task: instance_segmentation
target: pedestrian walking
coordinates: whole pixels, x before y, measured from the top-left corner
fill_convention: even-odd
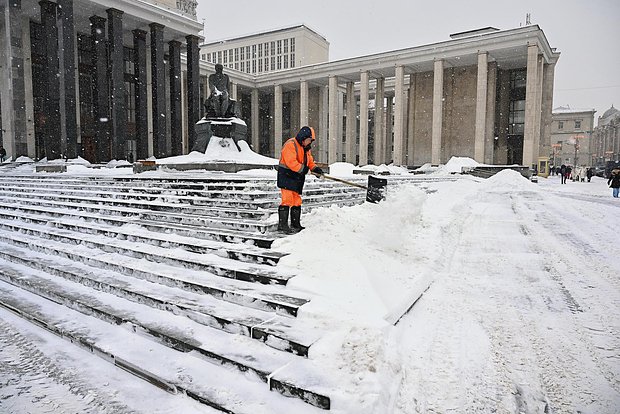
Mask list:
[[[586,172],[587,182],[591,182],[591,179],[593,175],[593,168],[591,167],[589,168],[588,168]]]
[[[6,150],[1,144],[0,147],[0,163],[4,163],[5,160],[7,155]]]
[[[315,133],[313,128],[308,126],[303,126],[295,136],[286,141],[282,148],[278,169],[277,181],[277,185],[281,190],[282,201],[278,209],[278,231],[288,234],[296,233],[304,229],[300,222],[302,200],[301,196],[305,180],[306,174],[310,171],[319,176],[323,175],[322,169],[315,164],[311,151],[311,145],[315,138]],[[291,218],[290,225],[288,224],[289,214]]]
[[[565,184],[566,182],[566,169],[567,169],[566,165],[562,164],[560,167],[560,170],[561,184]]]
[[[612,194],[614,198],[618,198],[620,193],[620,169],[613,169],[607,183],[612,190]]]

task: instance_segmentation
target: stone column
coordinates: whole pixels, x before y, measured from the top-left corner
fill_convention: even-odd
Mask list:
[[[536,111],[537,107],[536,100],[538,95],[537,88],[539,83],[537,78],[538,66],[538,48],[537,44],[528,44],[527,59],[526,100],[525,105],[525,118],[523,148],[523,165],[529,167],[533,165],[536,160],[534,160],[534,146],[537,141],[536,118]]]
[[[384,114],[383,115],[384,107],[384,78],[376,78],[375,104],[374,125],[374,148],[372,160],[375,165],[379,165],[383,163],[384,157],[383,151],[384,145],[384,140],[383,142],[384,134],[383,124]]]
[[[181,47],[181,43],[177,41],[168,41],[169,59],[170,103],[171,144],[171,156],[182,155],[182,124],[181,91],[181,57],[180,53]]]
[[[152,100],[153,147],[153,155],[157,158],[167,157],[169,155],[166,132],[166,108],[165,85],[165,73],[163,31],[165,27],[157,23],[150,23],[151,37],[151,78]]]
[[[443,103],[443,75],[444,67],[443,60],[436,60],[434,63],[434,75],[433,98],[432,126],[431,145],[431,162],[438,165],[441,161],[442,129]]]
[[[369,92],[369,73],[366,71],[360,73],[360,127],[359,150],[359,165],[362,166],[368,164],[368,120],[369,122],[368,114]]]
[[[487,92],[486,116],[485,123],[484,163],[488,164],[492,164],[494,159],[495,125],[496,97],[497,71],[497,64],[494,62],[488,64],[487,79],[488,83]]]
[[[407,132],[407,165],[414,166],[414,142],[415,120],[415,90],[416,74],[410,74],[409,83],[408,97],[408,101]]]
[[[76,85],[76,52],[75,37],[76,35],[73,12],[73,0],[58,0],[60,18],[61,22],[60,50],[61,56],[60,61],[63,85],[64,97],[63,101],[64,109],[61,113],[61,122],[64,132],[64,150],[65,156],[69,159],[73,159],[77,157],[78,153],[77,147],[78,127],[78,123]]]
[[[535,130],[534,155],[533,163],[538,164],[538,158],[540,155],[540,150],[542,127],[542,115],[541,117],[542,110],[543,80],[544,60],[542,55],[538,55],[537,81],[538,79],[537,90],[536,105]]]
[[[354,91],[354,82],[347,82],[346,89],[346,99],[347,105],[346,116],[346,135],[345,140],[346,148],[345,152],[346,156],[346,161],[355,165],[356,163],[356,127],[357,121],[356,117],[357,113],[356,101]]]
[[[187,103],[188,110],[187,115],[188,145],[188,150],[191,151],[196,141],[195,125],[200,119],[201,102],[200,95],[200,69],[199,64],[200,60],[199,37],[192,35],[186,36],[187,54],[186,58],[187,66],[187,79],[186,83]]]
[[[94,47],[93,56],[92,88],[93,92],[93,109],[95,121],[95,130],[96,162],[110,161],[110,144],[109,99],[107,48],[105,40],[105,19],[98,16],[93,16],[90,18],[91,26],[91,35]]]
[[[251,140],[253,149],[256,153],[260,153],[260,145],[259,138],[260,140],[259,127],[259,93],[258,89],[252,89],[251,94]]]
[[[328,162],[328,147],[329,149],[328,141],[329,125],[328,121],[329,107],[329,86],[321,86],[319,89],[319,128],[320,132],[318,140],[317,140],[319,144],[316,149],[317,150],[318,158],[321,162]]]
[[[126,125],[125,93],[124,80],[124,57],[123,42],[122,11],[115,9],[107,9],[108,21],[109,64],[111,99],[111,123],[112,157],[119,160],[127,158],[126,137],[127,130]]]
[[[474,159],[478,162],[483,163],[485,159],[485,149],[484,142],[485,136],[487,108],[488,68],[488,52],[478,52],[477,82],[476,110],[475,119],[474,148]]]
[[[553,96],[554,76],[555,66],[556,62],[552,61],[551,63],[545,65],[543,74],[544,78],[541,114],[542,112],[542,127],[541,125],[542,135],[541,139],[543,143],[541,150],[544,155],[551,153],[551,141],[552,107]]]
[[[394,125],[394,147],[393,161],[395,165],[405,165],[404,148],[404,142],[403,142],[405,123],[404,114],[406,99],[406,95],[404,87],[404,67],[400,65],[395,68],[395,80]]]
[[[147,78],[146,74],[147,64],[146,38],[147,32],[142,30],[136,29],[133,33],[134,61],[135,92],[136,110],[135,120],[136,126],[136,153],[137,159],[145,159],[149,157],[148,150],[148,118],[147,113],[148,109],[147,104]]]
[[[231,82],[231,88],[230,99],[237,101],[238,106],[240,103],[238,99],[238,84],[235,82]]]
[[[24,21],[22,11],[21,0],[12,0],[10,1],[0,2],[0,57],[1,61],[0,68],[0,87],[1,107],[0,112],[2,119],[0,123],[3,131],[0,132],[1,142],[7,151],[7,155],[15,158],[28,155],[27,115],[26,110],[26,85],[24,71],[24,52],[22,48],[28,47],[23,44],[22,30]]]
[[[282,147],[283,142],[283,126],[282,109],[283,105],[282,88],[281,84],[274,87],[274,152],[274,158],[279,158]]]
[[[307,81],[301,81],[300,84],[300,126],[304,126],[308,125],[309,119],[309,90]]]
[[[393,132],[393,112],[394,97],[386,97],[386,107],[384,123],[384,136],[383,140],[384,144],[384,155],[383,159],[386,164],[389,164],[392,159]]]
[[[338,80],[336,76],[329,76],[329,86],[328,105],[329,109],[328,124],[329,122],[328,131],[328,152],[327,157],[329,165],[338,161],[338,140],[341,139],[338,127],[339,123],[338,116]]]
[[[60,97],[59,59],[57,17],[57,4],[49,1],[39,1],[41,8],[41,22],[43,26],[44,40],[46,48],[46,61],[43,71],[45,90],[44,97],[43,112],[45,117],[44,138],[46,154],[49,161],[62,157],[61,146]]]

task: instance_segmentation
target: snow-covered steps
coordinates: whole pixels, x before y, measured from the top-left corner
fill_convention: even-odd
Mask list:
[[[86,223],[82,220],[71,219],[64,216],[57,218],[25,213],[14,210],[5,210],[0,207],[0,227],[3,223],[8,224],[7,228],[11,230],[20,229],[20,225],[16,224],[15,220],[26,223],[52,227],[77,233],[83,233],[108,237],[151,245],[164,246],[169,249],[180,249],[199,254],[213,254],[235,260],[251,263],[271,265],[275,265],[284,254],[273,250],[250,246],[240,243],[228,243],[216,241],[200,240],[193,238],[153,232],[136,226],[126,225],[121,227],[92,223]]]
[[[330,398],[312,390],[313,384],[308,382],[301,376],[295,378],[296,383],[290,391],[281,393],[301,398],[285,398],[270,390],[281,391],[282,384],[290,388],[290,377],[279,378],[277,370],[266,378],[266,383],[252,371],[242,373],[213,362],[213,359],[194,349],[205,344],[198,341],[189,349],[178,350],[142,334],[138,328],[134,333],[132,323],[123,322],[125,330],[95,317],[74,310],[0,281],[0,305],[43,328],[64,338],[73,343],[91,351],[96,355],[172,393],[182,392],[204,403],[228,413],[316,413],[320,409],[330,409]],[[196,335],[203,340],[210,341],[207,336]]]
[[[15,211],[59,219],[67,217],[114,226],[135,225],[148,231],[181,236],[204,240],[209,240],[240,244],[247,244],[261,248],[269,248],[274,240],[274,236],[259,233],[208,227],[186,223],[174,224],[148,219],[144,219],[128,216],[107,214],[103,214],[99,211],[88,212],[83,210],[64,208],[63,204],[53,203],[47,203],[47,205],[25,205],[14,203],[10,200],[0,200],[0,209],[8,214]]]
[[[301,306],[309,300],[288,295],[276,285],[264,285],[218,276],[208,272],[173,266],[167,264],[150,262],[144,259],[138,259],[94,249],[81,245],[69,246],[63,243],[47,240],[39,240],[17,233],[0,232],[0,241],[19,247],[46,254],[65,258],[95,267],[112,270],[122,274],[170,286],[175,286],[193,292],[208,294],[214,297],[257,309],[272,310],[295,316]]]
[[[170,287],[140,279],[128,278],[118,273],[106,269],[96,268],[66,259],[54,257],[6,244],[0,243],[0,259],[7,261],[0,269],[12,266],[21,266],[32,269],[88,287],[97,291],[105,292],[133,302],[147,305],[153,308],[184,316],[194,321],[226,332],[240,334],[257,339],[276,349],[307,357],[310,346],[317,340],[319,334],[315,328],[294,318],[288,317],[275,312],[244,306],[207,295],[191,292],[175,287]]]

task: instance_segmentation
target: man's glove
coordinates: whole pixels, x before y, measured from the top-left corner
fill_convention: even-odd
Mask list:
[[[320,167],[316,166],[312,171],[313,173],[317,175],[322,176],[324,175],[324,172]]]
[[[310,168],[306,165],[304,165],[304,166],[301,173],[302,175],[306,175],[308,173],[309,169]]]

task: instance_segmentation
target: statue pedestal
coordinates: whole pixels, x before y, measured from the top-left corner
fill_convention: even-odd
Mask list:
[[[191,151],[205,152],[208,146],[211,137],[216,136],[222,138],[231,138],[237,147],[238,151],[242,151],[237,143],[238,140],[245,140],[247,133],[247,125],[241,119],[233,117],[234,118],[204,118],[195,124],[196,142]]]

